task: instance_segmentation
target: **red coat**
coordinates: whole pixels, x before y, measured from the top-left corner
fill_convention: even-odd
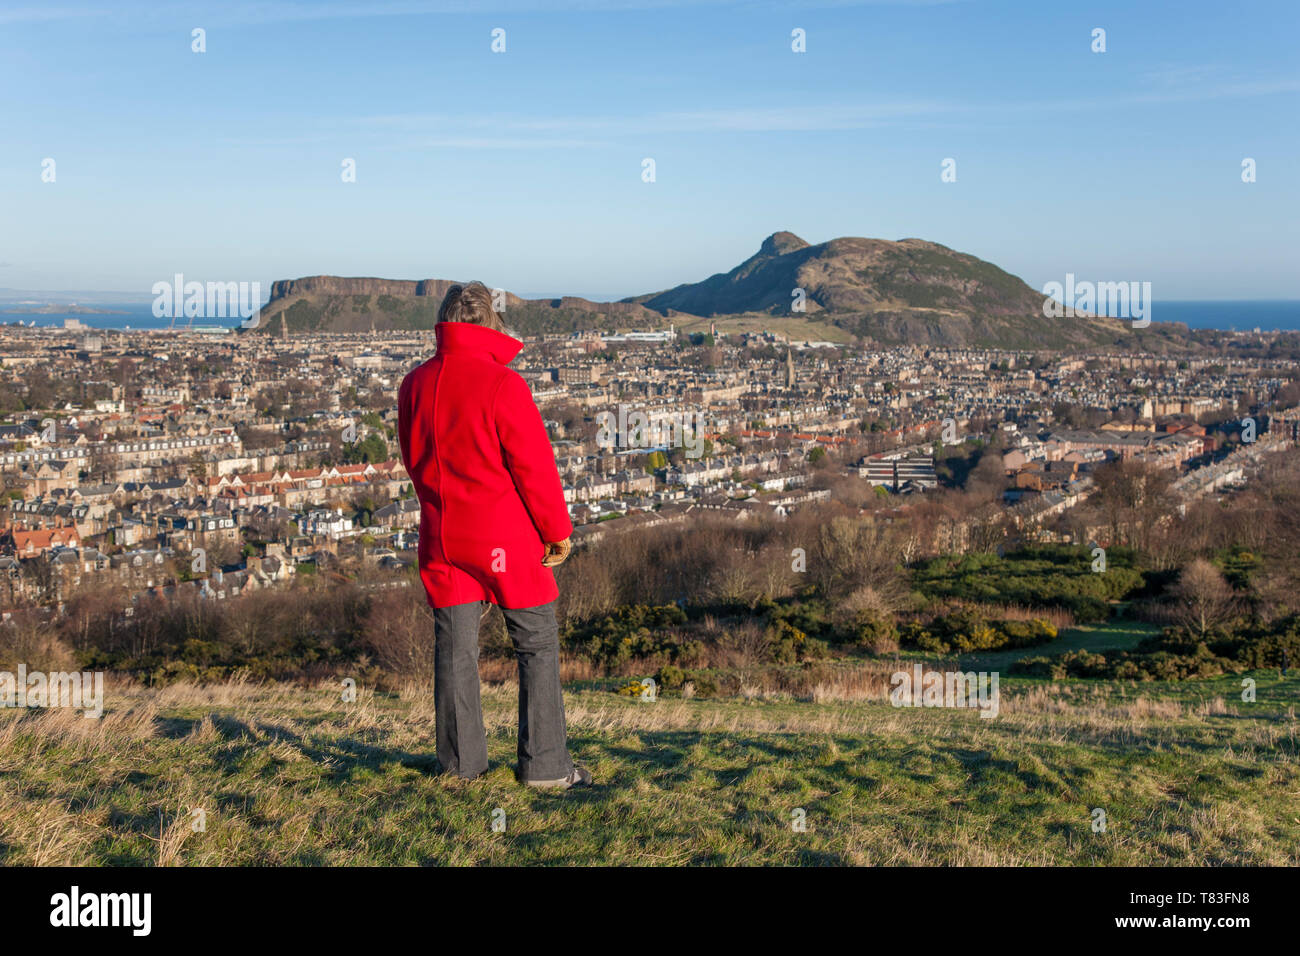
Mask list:
[[[483,600],[511,609],[535,607],[558,598],[553,572],[541,564],[545,542],[558,542],[570,536],[572,529],[552,449],[539,411],[522,376],[505,367],[523,347],[520,341],[487,327],[469,323],[445,322],[436,325],[437,353],[406,376],[398,392],[399,438],[404,462],[421,504],[418,563],[430,606],[442,607]]]

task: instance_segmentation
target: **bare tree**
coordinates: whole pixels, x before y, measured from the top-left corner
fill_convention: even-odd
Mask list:
[[[1110,544],[1127,544],[1146,550],[1160,527],[1167,521],[1174,510],[1175,503],[1170,489],[1171,475],[1168,469],[1134,459],[1108,463],[1098,468],[1094,475],[1097,490],[1096,505],[1111,528]]]
[[[863,585],[870,585],[879,591],[898,587],[901,573],[899,566],[899,549],[894,540],[895,535],[890,526],[882,522],[841,517],[836,517],[819,526],[809,570],[824,595],[833,600],[842,599]]]
[[[1178,581],[1171,590],[1180,623],[1197,633],[1203,640],[1212,628],[1230,618],[1236,603],[1233,590],[1219,570],[1204,558],[1196,558],[1183,569]]]

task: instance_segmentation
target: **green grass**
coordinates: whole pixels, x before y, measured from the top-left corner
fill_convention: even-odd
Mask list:
[[[362,690],[356,703],[344,703],[334,685],[240,684],[111,689],[105,717],[95,722],[68,711],[0,711],[0,860],[7,864],[252,864],[256,865],[463,864],[979,864],[1146,865],[1295,864],[1300,861],[1300,788],[1295,713],[1300,681],[1260,671],[1257,704],[1241,703],[1239,678],[1176,685],[1003,680],[1000,716],[985,720],[972,710],[894,709],[876,686],[837,698],[833,687],[807,698],[633,701],[599,689],[567,694],[572,751],[594,773],[599,786],[562,795],[526,790],[512,777],[515,694],[509,685],[484,690],[492,770],[472,783],[435,775],[432,697],[426,687],[385,695]],[[1107,811],[1106,832],[1091,829],[1094,808]],[[190,829],[195,807],[208,815],[203,833]],[[796,807],[806,812],[807,832],[791,828]],[[505,812],[506,831],[492,832],[495,809]],[[1121,640],[1080,629],[1076,640]]]
[[[679,316],[675,318],[679,333],[707,333],[715,325],[719,332],[734,336],[747,332],[752,333],[767,332],[786,335],[791,341],[828,341],[846,345],[852,341],[852,334],[832,323],[828,318],[818,317],[814,314],[791,314],[743,313],[735,315],[707,317],[689,317]]]

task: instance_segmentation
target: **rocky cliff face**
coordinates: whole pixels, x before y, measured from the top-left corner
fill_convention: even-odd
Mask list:
[[[279,280],[273,283],[270,297],[272,301],[298,296],[389,296],[402,298],[419,297],[432,297],[440,302],[450,287],[461,280],[434,279],[414,280],[397,280],[378,278],[360,278],[320,275],[288,280]],[[516,303],[524,301],[509,293],[505,293],[507,301]]]
[[[274,281],[268,303],[262,309],[261,331],[272,333],[384,331],[398,329],[430,329],[435,325],[438,307],[455,280],[434,279],[412,280],[323,276]],[[657,327],[663,316],[639,305],[627,303],[598,303],[578,297],[527,301],[509,292],[505,293],[506,323],[521,334],[607,328],[616,317],[620,326],[642,328]]]
[[[297,295],[364,295],[425,296],[435,295],[441,298],[453,281],[432,279],[415,281],[374,278],[351,278],[322,275],[274,282],[271,291],[271,300]]]

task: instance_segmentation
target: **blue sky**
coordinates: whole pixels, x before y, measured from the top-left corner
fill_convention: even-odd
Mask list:
[[[181,271],[188,279],[261,281],[323,273],[411,278],[476,278],[526,294],[626,295],[656,290],[732,268],[779,228],[816,243],[842,235],[929,239],[992,261],[1039,287],[1072,271],[1079,279],[1152,281],[1154,298],[1300,298],[1295,286],[1300,204],[1300,3],[1280,2],[673,3],[669,2],[266,2],[111,4],[0,2],[0,288],[139,290]],[[791,52],[791,29],[806,30],[807,53]],[[1256,159],[1258,182],[1240,181],[1244,157]],[[205,29],[207,53],[190,52],[193,28]],[[957,182],[940,182],[942,160],[956,159]],[[491,30],[506,30],[506,53],[491,53]],[[1106,53],[1090,51],[1095,27],[1106,29]],[[357,182],[341,182],[343,159],[356,160]],[[656,182],[641,181],[643,158],[656,160]],[[40,181],[44,158],[55,159],[56,182]]]

